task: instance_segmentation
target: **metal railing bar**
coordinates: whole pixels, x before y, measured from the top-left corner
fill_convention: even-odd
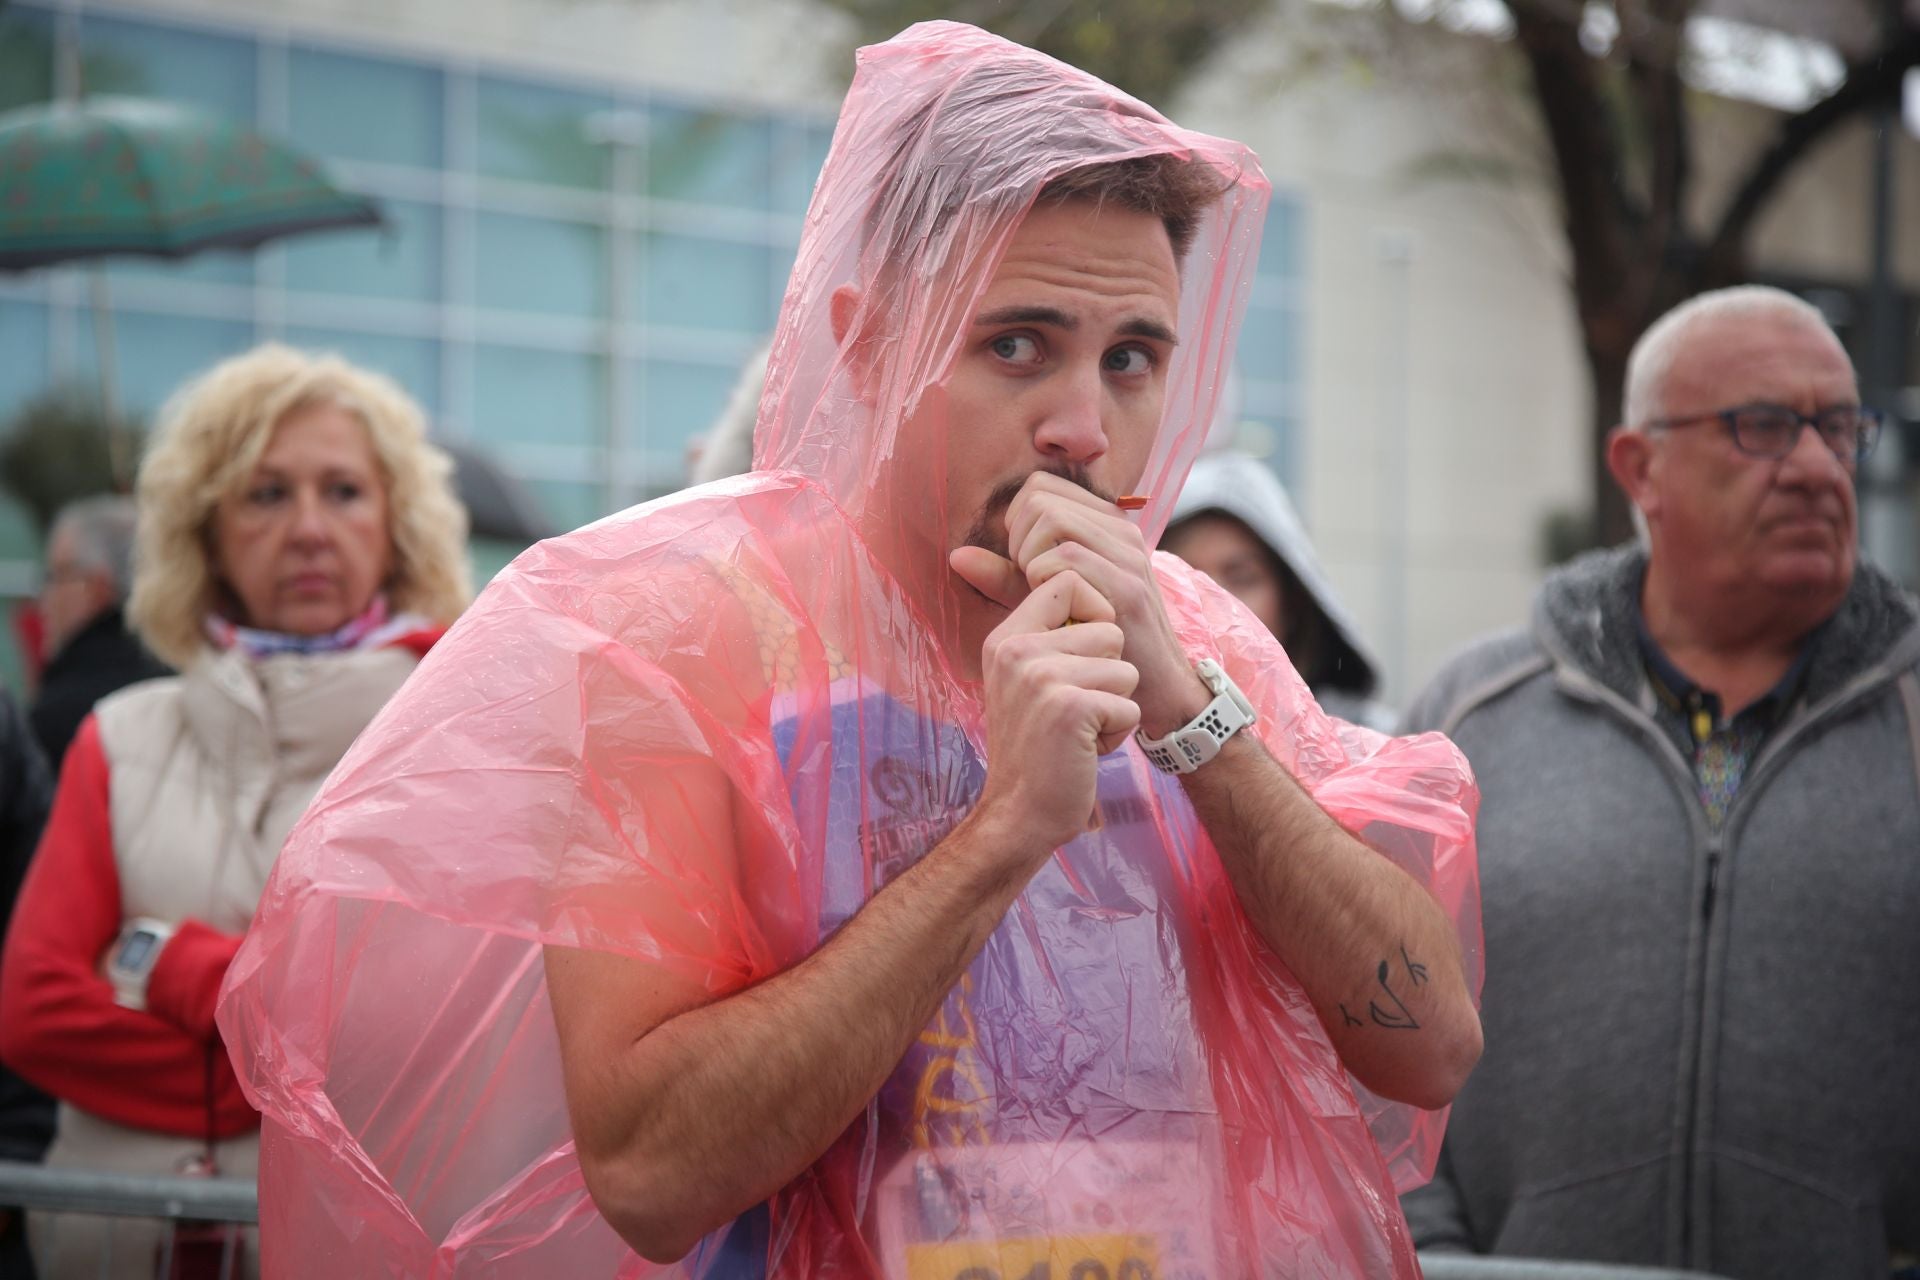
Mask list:
[[[259,1221],[256,1183],[248,1179],[144,1176],[52,1168],[0,1159],[0,1206],[81,1214],[254,1224]]]

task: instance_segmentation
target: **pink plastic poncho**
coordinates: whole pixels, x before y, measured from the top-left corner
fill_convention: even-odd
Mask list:
[[[541,944],[610,951],[690,977],[720,998],[792,966],[959,822],[985,773],[978,695],[944,655],[954,593],[945,550],[910,535],[943,500],[943,475],[920,469],[945,430],[940,385],[1012,228],[1050,177],[1093,162],[1176,152],[1213,168],[1225,188],[1183,262],[1178,345],[1140,519],[1156,536],[1208,424],[1252,270],[1268,187],[1246,148],[1186,131],[1084,74],[966,27],[937,22],[864,52],[813,202],[773,347],[755,474],[645,505],[529,550],[493,583],[345,758],[285,847],[224,993],[219,1022],[263,1123],[260,1214],[272,1275],[557,1277],[669,1275],[998,1280],[1175,1277],[1415,1277],[1418,1269],[1393,1193],[1428,1174],[1444,1118],[1372,1099],[1349,1080],[1304,992],[1257,938],[1179,785],[1153,772],[1133,743],[1102,761],[1098,827],[1060,850],[1032,882],[868,1111],[813,1168],[668,1269],[639,1260],[594,1209],[573,1150]],[[1185,646],[1221,660],[1258,705],[1260,738],[1335,818],[1427,885],[1458,925],[1474,990],[1480,974],[1470,773],[1444,738],[1389,740],[1326,719],[1271,636],[1225,593],[1162,554],[1154,566]],[[833,290],[861,285],[859,378],[828,317]],[[719,786],[729,796],[730,830],[712,831],[689,796]]]

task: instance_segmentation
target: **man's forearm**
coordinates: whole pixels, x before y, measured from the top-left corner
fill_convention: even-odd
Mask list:
[[[1342,1059],[1357,1078],[1381,1095],[1433,1108],[1449,1102],[1480,1055],[1480,1028],[1463,975],[1456,936],[1438,904],[1411,877],[1338,826],[1251,734],[1231,740],[1215,760],[1186,778],[1187,791],[1256,930],[1305,988]]]
[[[875,1095],[989,937],[1041,857],[1009,857],[1009,838],[979,812],[866,905],[806,961],[756,986],[668,1020],[633,1044],[603,1094],[622,1099],[619,1122],[602,1128],[589,1167],[597,1199],[628,1241],[657,1261],[679,1256],[705,1234],[784,1186],[821,1156]]]

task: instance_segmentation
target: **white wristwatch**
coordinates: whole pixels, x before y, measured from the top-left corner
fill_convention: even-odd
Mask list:
[[[1202,659],[1195,664],[1195,671],[1215,696],[1212,702],[1185,726],[1162,738],[1149,740],[1141,731],[1135,735],[1149,760],[1162,772],[1175,775],[1192,773],[1217,756],[1225,743],[1241,730],[1255,724],[1257,717],[1254,707],[1220,665],[1211,659]]]
[[[129,920],[108,953],[106,975],[114,990],[116,1003],[129,1009],[144,1010],[149,979],[162,949],[175,932],[172,925],[155,919],[142,917]]]

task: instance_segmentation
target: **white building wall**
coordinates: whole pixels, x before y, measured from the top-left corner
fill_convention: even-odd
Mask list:
[[[1586,376],[1566,298],[1551,204],[1539,190],[1419,175],[1436,156],[1479,147],[1485,103],[1462,94],[1441,96],[1335,72],[1300,86],[1273,71],[1284,30],[1242,43],[1191,91],[1177,116],[1184,124],[1248,141],[1277,187],[1298,194],[1306,208],[1307,323],[1305,436],[1297,498],[1333,580],[1387,665],[1387,697],[1402,705],[1451,651],[1490,628],[1520,623],[1539,575],[1541,526],[1548,512],[1584,503]],[[1478,74],[1484,49],[1450,49],[1462,77]],[[1445,82],[1445,68],[1427,67],[1420,82]]]

